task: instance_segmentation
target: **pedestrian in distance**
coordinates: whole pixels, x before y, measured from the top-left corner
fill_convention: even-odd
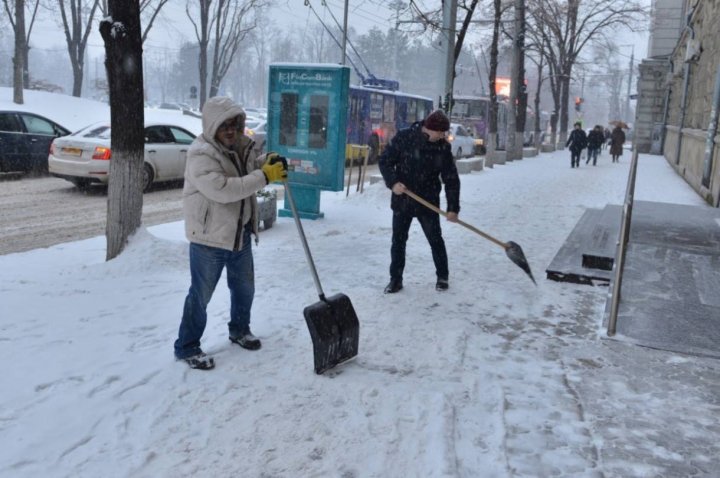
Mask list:
[[[604,128],[604,136],[603,149],[605,149],[609,146],[611,134],[610,130],[608,128]]]
[[[601,148],[604,142],[604,132],[602,126],[597,125],[589,132],[587,139],[587,143],[588,157],[586,163],[587,165],[592,158],[593,166],[596,166],[597,162],[597,158]]]
[[[621,127],[618,124],[613,130],[611,134],[610,145],[610,153],[612,157],[612,162],[619,162],[619,158],[623,153],[623,147],[626,137]]]
[[[207,317],[206,309],[222,273],[225,268],[230,295],[229,341],[251,351],[260,349],[262,343],[250,331],[250,318],[255,289],[251,234],[255,235],[256,245],[258,228],[256,192],[271,182],[282,180],[287,177],[287,161],[275,153],[258,156],[252,140],[244,135],[245,111],[228,97],[212,97],[204,105],[202,111],[203,133],[194,140],[188,151],[184,178],[183,203],[186,236],[190,243],[189,254],[191,285],[185,301],[177,339],[174,344],[175,357],[186,362],[192,368],[206,370],[214,368],[215,360],[202,351],[200,341],[206,327]]]
[[[436,272],[436,291],[446,291],[449,286],[448,256],[442,234],[439,214],[419,203],[404,193],[409,190],[439,208],[440,203],[441,179],[444,184],[447,206],[447,219],[451,222],[457,222],[459,213],[460,181],[446,133],[451,125],[448,118],[441,110],[435,110],[424,119],[397,133],[392,139],[379,158],[379,168],[387,187],[392,190],[391,207],[393,214],[392,225],[393,229],[391,250],[390,281],[385,289],[384,293],[395,293],[403,289],[403,274],[405,266],[406,246],[409,230],[414,217],[418,220],[431,249]]]
[[[587,146],[587,136],[585,132],[582,128],[580,122],[576,122],[573,129],[568,138],[565,146],[568,147],[571,153],[571,168],[579,167],[581,151]]]

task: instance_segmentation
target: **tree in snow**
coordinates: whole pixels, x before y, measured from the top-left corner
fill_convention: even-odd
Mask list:
[[[578,0],[528,0],[528,8],[538,37],[542,40],[550,75],[549,79],[556,111],[559,115],[559,141],[565,143],[569,121],[568,110],[573,69],[584,49],[598,41],[608,41],[609,37],[621,28],[635,30],[640,22],[647,18],[646,7],[638,0],[596,0],[592,2],[582,2]],[[557,130],[558,114],[550,121],[554,137]]]
[[[199,48],[199,74],[200,82],[199,97],[201,109],[208,97],[216,96],[222,80],[226,74],[241,43],[249,32],[255,27],[254,10],[266,4],[263,0],[217,0],[213,8],[213,0],[197,0],[198,7],[197,16],[191,11],[189,2],[186,6],[186,13],[193,25]],[[208,76],[208,54],[212,47],[212,52],[209,95],[207,82]]]
[[[86,46],[93,22],[100,0],[57,0],[60,12],[69,55],[73,72],[73,91],[72,96],[81,97],[83,77]]]
[[[152,174],[144,164],[144,111],[142,47],[139,3],[120,0],[108,0],[108,16],[100,22],[100,32],[105,44],[106,58],[105,62],[110,94],[112,159],[109,172],[107,225],[106,229],[107,245],[107,260],[113,259],[122,252],[130,236],[140,227],[143,199],[142,194],[144,174]]]
[[[6,12],[11,26],[15,34],[16,44],[15,43],[16,55],[22,51],[22,65],[16,66],[20,71],[18,75],[22,78],[22,88],[28,89],[30,87],[29,66],[29,62],[30,38],[40,4],[40,0],[35,0],[28,3],[24,0],[17,0],[13,3],[9,0],[2,0]],[[25,27],[25,15],[24,8],[20,8],[19,5],[24,5],[30,10],[30,21],[26,32],[24,31]],[[22,33],[18,27],[16,26],[21,25]],[[19,87],[14,85],[16,89]],[[15,64],[19,63],[14,61]]]

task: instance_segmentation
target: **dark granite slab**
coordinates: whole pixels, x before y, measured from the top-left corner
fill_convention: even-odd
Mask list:
[[[621,213],[621,206],[609,205],[602,209],[587,209],[574,228],[546,270],[547,278],[552,280],[591,285],[595,284],[606,285],[610,282],[619,233]]]
[[[720,357],[720,210],[707,206],[689,206],[638,201],[633,208],[629,246],[627,250],[617,321],[617,334],[625,339],[644,346],[688,354]],[[606,306],[605,321],[609,314],[611,298],[610,293]]]

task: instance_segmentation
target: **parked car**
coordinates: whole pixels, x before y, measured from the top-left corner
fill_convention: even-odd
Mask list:
[[[265,108],[253,107],[247,107],[243,108],[247,116],[251,116],[259,118],[265,120],[267,117],[267,109]]]
[[[167,103],[162,103],[159,105],[159,109],[179,110],[183,110],[183,108],[180,104],[174,103],[169,103],[165,102]]]
[[[259,152],[264,153],[266,148],[266,131],[267,121],[263,119],[251,117],[247,117],[245,125],[245,134],[249,137],[254,140],[256,144],[256,148]]]
[[[68,180],[80,188],[85,188],[94,183],[108,184],[109,162],[112,156],[110,140],[111,127],[109,123],[103,122],[93,124],[77,132],[53,141],[47,161],[50,174]],[[180,126],[153,122],[147,122],[145,128],[145,150],[143,176],[143,191],[148,190],[152,183],[166,181],[178,180],[183,178],[188,148],[196,136]]]
[[[51,142],[56,138],[70,134],[68,129],[47,118],[33,113],[14,111],[0,111],[0,172],[18,172],[47,171],[47,157]]]
[[[451,123],[447,138],[451,145],[452,153],[455,158],[460,158],[464,156],[470,156],[474,155],[475,145],[475,139],[463,125],[455,123]]]

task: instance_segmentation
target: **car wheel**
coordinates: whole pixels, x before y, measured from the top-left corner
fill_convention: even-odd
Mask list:
[[[154,173],[151,166],[147,163],[144,163],[142,182],[142,191],[147,192],[150,188],[152,184],[154,177]]]
[[[70,181],[74,184],[74,186],[81,191],[85,191],[89,189],[90,183],[90,181],[86,179],[79,178],[75,178]]]

